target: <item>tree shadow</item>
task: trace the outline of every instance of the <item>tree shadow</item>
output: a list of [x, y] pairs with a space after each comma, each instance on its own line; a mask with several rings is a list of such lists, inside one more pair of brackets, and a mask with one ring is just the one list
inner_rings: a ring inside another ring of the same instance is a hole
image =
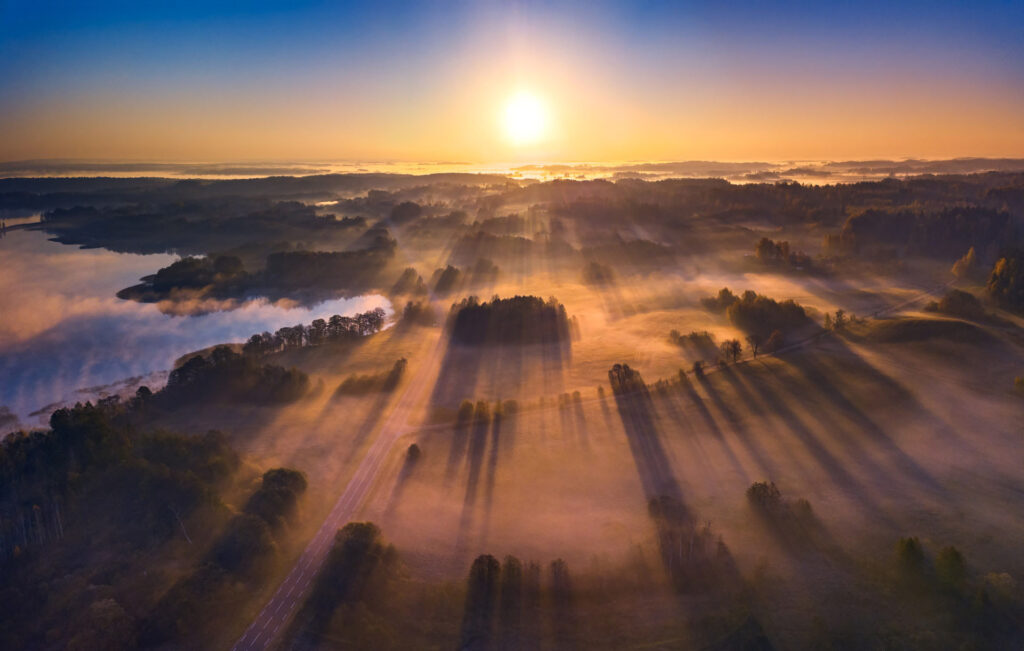
[[[909, 478], [937, 497], [947, 497], [947, 492], [926, 470], [899, 448], [889, 435], [845, 394], [831, 375], [816, 359], [809, 355], [786, 356], [782, 361], [797, 372], [806, 382], [809, 388], [826, 400], [828, 404], [839, 412], [888, 457], [899, 470], [898, 476]], [[908, 406], [911, 413], [928, 416], [927, 412], [906, 389], [865, 362], [855, 353], [846, 348], [850, 358], [844, 360], [844, 373], [848, 371], [878, 387], [883, 387], [886, 394]], [[845, 437], [847, 444], [854, 448], [858, 458], [868, 458], [855, 437]]]
[[614, 422], [603, 387], [598, 387], [598, 393], [599, 403], [606, 426], [609, 433], [613, 432], [613, 422]]
[[[784, 397], [772, 387], [777, 386], [785, 386], [789, 383], [773, 372], [768, 365], [761, 363], [776, 379], [772, 382], [752, 381], [750, 385], [768, 408], [784, 422], [787, 429], [813, 458], [818, 465], [827, 472], [832, 481], [871, 519], [881, 520], [891, 528], [895, 524], [869, 496], [868, 491], [822, 443], [807, 425], [788, 405]], [[795, 391], [791, 397], [799, 399]]]
[[[693, 423], [685, 411], [685, 407], [679, 399], [677, 391], [671, 391], [659, 397], [658, 405], [665, 413], [663, 417], [675, 424], [677, 428], [683, 429], [681, 443], [689, 448], [689, 453], [692, 458], [699, 460], [700, 464], [710, 468], [712, 464], [711, 457], [698, 436], [694, 435], [695, 431]], [[677, 460], [670, 447], [667, 450], [672, 460]]]
[[453, 429], [451, 442], [445, 470], [445, 485], [449, 486], [457, 474], [465, 457], [470, 438], [470, 432], [473, 422], [473, 407], [467, 402], [459, 409]]
[[799, 564], [814, 556], [818, 556], [827, 564], [848, 572], [856, 570], [855, 561], [849, 556], [813, 510], [809, 502], [805, 500], [793, 500], [783, 499], [777, 491], [773, 499], [763, 500], [751, 498], [748, 492], [748, 505], [756, 522], [775, 542], [780, 550]]
[[504, 426], [507, 418], [500, 406], [496, 410], [492, 421], [490, 447], [487, 464], [484, 491], [484, 520], [481, 533], [481, 539], [485, 541], [489, 532], [496, 475], [501, 451]]
[[480, 398], [494, 401], [503, 396], [520, 396], [525, 388], [536, 386], [546, 395], [557, 394], [562, 390], [564, 371], [571, 358], [571, 347], [569, 343], [514, 345], [509, 344], [471, 346], [451, 342], [445, 353], [430, 400], [431, 404], [437, 407], [453, 408], [466, 398]]
[[385, 414], [386, 408], [392, 396], [392, 392], [382, 391], [378, 395], [371, 406], [366, 416], [357, 428], [350, 447], [349, 453], [346, 458], [346, 461], [351, 461]]
[[739, 574], [728, 550], [721, 539], [715, 540], [708, 522], [700, 526], [685, 503], [679, 483], [671, 468], [652, 416], [655, 412], [649, 391], [639, 373], [625, 365], [615, 365], [609, 374], [614, 396], [648, 506], [648, 514], [654, 523], [661, 558], [671, 583], [678, 592], [706, 591], [713, 588], [738, 585]]
[[[733, 429], [741, 443], [758, 465], [762, 471], [773, 477], [777, 476], [778, 469], [770, 455], [761, 444], [757, 436], [753, 434], [743, 421], [737, 418], [731, 418], [730, 421], [733, 425]], [[759, 421], [763, 421], [764, 411], [760, 403], [739, 380], [733, 366], [726, 366], [720, 369], [719, 374], [730, 386], [735, 394], [750, 410]], [[706, 383], [705, 388], [712, 400], [717, 406], [726, 404], [715, 387], [710, 383]]]
[[480, 351], [472, 347], [459, 345], [454, 342], [450, 342], [445, 352], [430, 400], [431, 405], [445, 407], [455, 407], [463, 400], [474, 396], [478, 377], [481, 370]]
[[590, 452], [590, 435], [586, 417], [580, 400], [578, 396], [574, 395], [572, 403], [572, 411], [574, 419], [575, 430], [582, 448], [586, 451]]
[[577, 618], [573, 597], [572, 585], [567, 564], [561, 558], [552, 562], [550, 566], [550, 593], [552, 612], [552, 629], [554, 646], [558, 649], [573, 649], [577, 648], [576, 638]]
[[484, 465], [484, 460], [488, 439], [488, 432], [491, 428], [492, 420], [488, 403], [479, 400], [474, 410], [473, 419], [469, 431], [468, 469], [465, 491], [456, 544], [456, 557], [461, 557], [465, 549], [473, 524], [481, 475]]
[[420, 457], [418, 452], [414, 454], [410, 451], [406, 455], [401, 466], [394, 486], [390, 494], [382, 516], [384, 520], [389, 520], [401, 499], [407, 483], [418, 465]]
[[[680, 373], [679, 378], [681, 390], [701, 416], [709, 431], [719, 444], [736, 473], [745, 480], [749, 480], [749, 476], [729, 444], [717, 421], [697, 392], [692, 382], [685, 373]], [[717, 399], [717, 394], [711, 394]], [[731, 409], [727, 408], [728, 412], [732, 413]]]
[[636, 385], [616, 390], [613, 380], [613, 392], [621, 421], [626, 433], [631, 452], [647, 499], [665, 495], [682, 503], [682, 493], [677, 479], [670, 466], [653, 418], [653, 406], [648, 389], [641, 381]]

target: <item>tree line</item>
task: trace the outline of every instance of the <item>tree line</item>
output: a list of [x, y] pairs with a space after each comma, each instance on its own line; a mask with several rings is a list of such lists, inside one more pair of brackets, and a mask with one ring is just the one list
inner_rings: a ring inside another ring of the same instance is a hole
[[871, 208], [852, 215], [847, 219], [838, 235], [826, 237], [826, 248], [837, 253], [920, 255], [927, 257], [953, 259], [969, 247], [973, 247], [989, 261], [993, 259], [997, 250], [1008, 243], [1021, 242], [1021, 232], [1008, 212], [978, 205], [961, 205], [926, 211], [920, 207], [892, 208]]
[[200, 257], [192, 256], [184, 257], [144, 278], [142, 283], [120, 290], [117, 295], [122, 299], [150, 302], [177, 298], [176, 294], [183, 291], [197, 293], [203, 296], [222, 299], [243, 297], [250, 293], [302, 289], [361, 291], [374, 287], [381, 271], [388, 265], [397, 247], [397, 241], [384, 229], [371, 229], [362, 243], [364, 247], [353, 250], [335, 251], [286, 250], [267, 253], [263, 270], [247, 271], [239, 256], [223, 255]]
[[280, 328], [274, 333], [266, 332], [252, 335], [243, 347], [243, 352], [248, 355], [265, 355], [306, 346], [316, 346], [332, 343], [350, 342], [376, 333], [382, 330], [386, 319], [386, 313], [381, 307], [369, 311], [357, 314], [352, 317], [334, 315], [327, 319], [316, 319], [308, 325], [299, 324]]

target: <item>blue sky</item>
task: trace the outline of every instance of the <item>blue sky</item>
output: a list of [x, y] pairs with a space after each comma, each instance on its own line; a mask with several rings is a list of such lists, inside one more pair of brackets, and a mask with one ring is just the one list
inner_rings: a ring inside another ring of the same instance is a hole
[[[840, 95], [848, 105], [867, 95], [878, 129], [866, 124], [865, 148], [885, 142], [879, 129], [889, 120], [895, 135], [915, 111], [931, 123], [976, 130], [982, 121], [1003, 132], [1015, 148], [1024, 136], [1012, 112], [1024, 108], [1024, 2], [661, 3], [417, 2], [334, 3], [328, 2], [24, 2], [0, 1], [0, 111], [9, 145], [0, 145], [0, 157], [102, 155], [107, 141], [110, 155], [166, 158], [189, 154], [148, 135], [160, 126], [188, 139], [187, 131], [222, 134], [224, 157], [253, 157], [259, 148], [230, 146], [246, 133], [232, 126], [230, 116], [255, 105], [268, 106], [250, 128], [272, 129], [283, 143], [287, 124], [320, 125], [333, 146], [314, 146], [315, 135], [299, 129], [292, 140], [310, 143], [310, 155], [375, 155], [375, 145], [340, 123], [359, 123], [380, 133], [379, 156], [401, 156], [403, 138], [414, 158], [444, 144], [409, 133], [414, 128], [453, 129], [451, 96], [486, 113], [484, 93], [464, 93], [464, 85], [484, 88], [489, 65], [513, 83], [558, 90], [571, 78], [582, 85], [550, 101], [564, 115], [580, 104], [605, 106], [606, 120], [634, 124], [610, 142], [596, 116], [593, 133], [566, 131], [566, 141], [536, 155], [621, 156], [635, 139], [639, 156], [660, 155], [635, 123], [638, 119], [667, 134], [681, 156], [695, 149], [695, 131], [672, 127], [672, 114], [721, 134], [724, 127], [711, 118], [715, 108], [756, 135], [767, 128], [757, 115], [745, 116], [744, 107], [763, 101], [775, 119], [793, 114], [815, 105], [836, 115], [836, 130], [852, 120], [828, 98]], [[995, 132], [968, 142], [948, 142], [949, 153], [999, 153]], [[455, 144], [444, 155], [486, 156], [466, 143], [486, 137], [482, 128], [445, 139]], [[338, 122], [304, 108], [290, 113], [282, 98], [332, 106]], [[301, 148], [269, 144], [264, 156], [301, 156]], [[74, 133], [50, 134], [46, 124], [80, 125]], [[852, 153], [854, 139], [844, 138], [835, 148]], [[773, 144], [766, 142], [751, 148], [763, 155]], [[174, 120], [177, 107], [191, 122]], [[212, 155], [197, 144], [195, 154]]]

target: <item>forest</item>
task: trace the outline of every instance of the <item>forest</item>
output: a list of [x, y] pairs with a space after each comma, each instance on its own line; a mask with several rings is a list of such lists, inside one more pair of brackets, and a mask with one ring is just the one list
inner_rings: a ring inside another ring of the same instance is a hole
[[10, 281], [0, 373], [20, 378], [0, 407], [0, 637], [12, 648], [66, 649], [696, 649], [1018, 649], [1024, 636], [1020, 424], [1024, 419], [1024, 174], [1012, 171], [902, 176], [862, 182], [801, 184], [722, 166], [723, 178], [659, 178], [661, 167], [625, 168], [608, 178], [536, 178], [485, 174], [339, 174], [253, 179], [0, 179], [0, 208], [35, 217], [7, 228]]

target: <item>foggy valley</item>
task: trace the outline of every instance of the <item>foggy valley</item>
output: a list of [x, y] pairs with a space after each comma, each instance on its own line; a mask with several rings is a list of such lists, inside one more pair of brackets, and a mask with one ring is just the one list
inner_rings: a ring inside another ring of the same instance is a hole
[[638, 2], [623, 0], [125, 1], [9, 0], [0, 1], [0, 651], [1024, 651], [1024, 1]]
[[3, 366], [5, 399], [0, 547], [5, 570], [0, 627], [11, 648], [609, 648], [1012, 648], [1022, 640], [1019, 542], [1024, 536], [1021, 424], [1024, 414], [1023, 175], [1016, 171], [823, 185], [732, 183], [717, 179], [530, 180], [477, 174], [316, 176], [189, 181], [101, 178], [0, 180], [4, 216]]

